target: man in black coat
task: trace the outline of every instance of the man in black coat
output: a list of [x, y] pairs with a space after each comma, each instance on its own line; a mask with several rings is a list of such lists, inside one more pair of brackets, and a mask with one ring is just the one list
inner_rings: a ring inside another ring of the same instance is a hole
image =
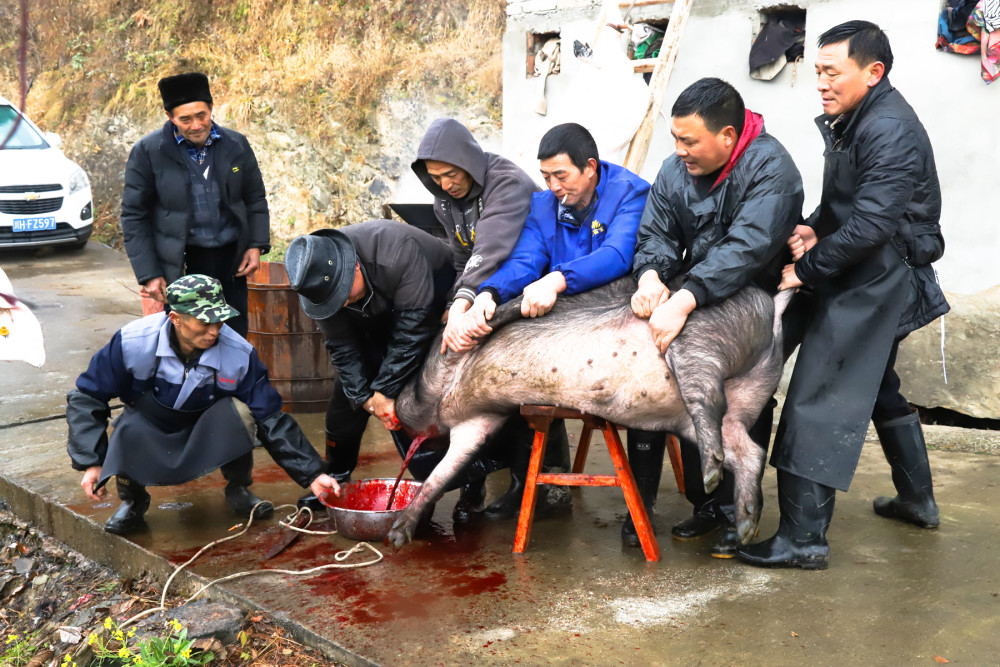
[[[285, 263], [291, 287], [299, 293], [302, 310], [317, 322], [325, 337], [330, 359], [338, 374], [326, 415], [326, 472], [341, 484], [349, 481], [358, 461], [362, 438], [371, 415], [390, 431], [402, 455], [410, 443], [395, 415], [395, 400], [406, 383], [420, 369], [429, 347], [440, 330], [441, 317], [456, 276], [450, 250], [445, 243], [415, 227], [387, 220], [374, 220], [337, 229], [327, 229], [297, 238], [288, 246]], [[410, 462], [410, 470], [418, 480], [426, 477], [443, 455], [442, 451], [422, 451]], [[504, 466], [505, 462], [480, 459], [455, 481], [459, 487]], [[315, 495], [301, 497], [300, 504], [317, 507]]]
[[244, 135], [215, 124], [212, 119], [213, 100], [205, 74], [187, 73], [160, 79], [159, 88], [168, 120], [161, 129], [144, 137], [132, 149], [126, 167], [121, 222], [126, 251], [143, 295], [166, 304], [165, 287], [184, 274], [206, 274], [218, 279], [222, 284], [226, 301], [240, 313], [228, 324], [244, 338], [248, 333], [246, 277], [258, 268], [260, 255], [270, 250], [269, 214], [262, 177], [253, 151]]
[[825, 533], [832, 517], [836, 489], [847, 491], [859, 458], [869, 421], [874, 420], [899, 495], [875, 499], [875, 512], [933, 529], [939, 521], [919, 418], [899, 392], [899, 380], [893, 369], [898, 343], [906, 335], [949, 310], [930, 263], [942, 256], [944, 245], [939, 226], [941, 195], [930, 140], [914, 112], [887, 79], [893, 61], [888, 39], [879, 27], [866, 21], [850, 21], [820, 35], [816, 68], [824, 115], [816, 120], [826, 143], [824, 182], [820, 206], [789, 240], [795, 262], [784, 267], [781, 287], [811, 290], [811, 295], [801, 291], [785, 315], [798, 315], [798, 328], [805, 331], [775, 438], [771, 463], [778, 469], [780, 524], [776, 535], [761, 543], [739, 548], [739, 559], [757, 566], [826, 569], [830, 552]]
[[[648, 319], [654, 339], [663, 351], [682, 328], [691, 310], [713, 305], [751, 284], [774, 294], [788, 256], [785, 243], [801, 216], [803, 193], [799, 171], [783, 146], [764, 130], [763, 117], [745, 108], [741, 95], [729, 84], [717, 78], [703, 78], [684, 90], [673, 105], [671, 129], [677, 153], [665, 160], [653, 185], [641, 221], [632, 271], [640, 285], [631, 302], [636, 316]], [[672, 527], [674, 539], [694, 539], [727, 527], [710, 552], [714, 557], [733, 558], [739, 542], [735, 527], [732, 475], [726, 475], [713, 494], [705, 493], [697, 444], [681, 440], [686, 497], [694, 506], [693, 516]], [[648, 512], [657, 496], [664, 451], [664, 434], [630, 432], [628, 455]], [[761, 448], [761, 460], [765, 456], [771, 433], [773, 407], [769, 404], [749, 434]], [[624, 543], [639, 546], [630, 518], [621, 529]], [[673, 293], [666, 285], [673, 280]]]

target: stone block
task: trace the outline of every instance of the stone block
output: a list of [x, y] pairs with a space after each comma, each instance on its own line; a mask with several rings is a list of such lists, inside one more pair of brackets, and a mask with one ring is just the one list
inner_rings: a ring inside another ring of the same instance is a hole
[[902, 383], [902, 392], [911, 403], [924, 407], [941, 407], [979, 418], [1000, 419], [1000, 286], [970, 295], [946, 294], [952, 310], [945, 316], [944, 358], [947, 384], [944, 380], [941, 350], [941, 321], [937, 320], [908, 336], [900, 346], [896, 367]]

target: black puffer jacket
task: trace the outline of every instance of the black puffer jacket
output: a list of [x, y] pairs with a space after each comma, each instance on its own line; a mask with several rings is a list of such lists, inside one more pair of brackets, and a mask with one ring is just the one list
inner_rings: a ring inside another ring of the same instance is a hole
[[356, 409], [377, 391], [389, 398], [395, 398], [411, 375], [420, 368], [430, 343], [439, 330], [447, 296], [455, 277], [451, 254], [444, 242], [417, 228], [399, 222], [376, 220], [343, 227], [341, 231], [350, 238], [355, 248], [368, 292], [363, 299], [318, 323], [325, 336], [330, 359], [337, 371], [346, 396]]
[[791, 157], [776, 139], [762, 131], [747, 147], [724, 179], [705, 195], [678, 156], [674, 155], [664, 161], [650, 192], [640, 225], [632, 273], [637, 280], [647, 270], [654, 269], [664, 283], [683, 275], [682, 286], [695, 296], [698, 307], [714, 304], [752, 283], [771, 293], [776, 292], [782, 266], [791, 261], [785, 245], [795, 225], [800, 222], [803, 197], [801, 177]]
[[[146, 136], [133, 147], [126, 165], [121, 224], [127, 253], [138, 282], [142, 284], [155, 277], [163, 276], [168, 284], [183, 275], [184, 257], [190, 214], [190, 180], [192, 171], [186, 163], [190, 158], [185, 148], [176, 144], [171, 124], [168, 120], [161, 129]], [[264, 186], [256, 158], [246, 138], [239, 132], [216, 126], [223, 137], [209, 149], [214, 151], [215, 178], [222, 196], [222, 209], [237, 221], [240, 231], [236, 257], [238, 262], [248, 248], [258, 248], [267, 253], [270, 245], [269, 215]]]
[[914, 280], [896, 297], [910, 301], [899, 324], [899, 337], [921, 327], [949, 311], [949, 307], [929, 264], [943, 256], [944, 242], [940, 228], [941, 192], [930, 140], [914, 111], [885, 77], [869, 93], [853, 113], [836, 119], [820, 116], [815, 120], [826, 142], [827, 179], [831, 178], [830, 159], [837, 154], [845, 155], [849, 168], [836, 171], [837, 177], [848, 182], [825, 183], [824, 189], [853, 193], [853, 201], [847, 203], [828, 196], [805, 223], [814, 228], [820, 241], [796, 263], [796, 275], [808, 286], [830, 281], [859, 265], [881, 247], [891, 242], [914, 268]]

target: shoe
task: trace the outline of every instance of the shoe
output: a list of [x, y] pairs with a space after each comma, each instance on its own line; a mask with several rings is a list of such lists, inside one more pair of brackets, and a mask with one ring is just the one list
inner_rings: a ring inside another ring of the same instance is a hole
[[[627, 429], [627, 455], [631, 469], [654, 534], [657, 532], [653, 516], [653, 511], [659, 488], [666, 445], [666, 433], [662, 432]], [[641, 544], [630, 513], [623, 524], [621, 530], [621, 539], [624, 546], [638, 548]]]
[[716, 532], [723, 525], [723, 521], [715, 517], [707, 517], [696, 515], [693, 516], [672, 526], [671, 533], [674, 539], [681, 541], [697, 539]]
[[485, 478], [481, 478], [467, 484], [461, 489], [459, 498], [452, 512], [453, 522], [462, 524], [470, 522], [483, 513], [486, 494], [485, 483]]
[[268, 501], [263, 501], [245, 486], [229, 483], [225, 488], [225, 500], [231, 510], [242, 517], [249, 518], [252, 511], [254, 520], [269, 518], [274, 512], [274, 505]]
[[734, 524], [727, 524], [725, 528], [716, 540], [710, 551], [711, 558], [730, 559], [735, 558], [738, 548], [742, 545]]
[[123, 475], [116, 475], [116, 484], [118, 496], [123, 502], [106, 522], [104, 528], [106, 532], [123, 536], [131, 533], [144, 524], [144, 515], [150, 505], [150, 497], [144, 486], [140, 485]]
[[737, 557], [742, 561], [758, 567], [800, 568], [807, 570], [822, 570], [828, 568], [829, 548], [826, 538], [826, 532], [832, 519], [835, 500], [835, 489], [778, 469], [778, 490], [780, 518], [778, 531], [774, 536], [760, 543], [737, 547]]
[[937, 528], [940, 523], [939, 511], [933, 496], [933, 486], [926, 448], [918, 413], [914, 412], [907, 416], [875, 424], [884, 453], [892, 471], [892, 479], [897, 492], [896, 497], [877, 497], [873, 504], [874, 511], [881, 516], [906, 521], [922, 528]]

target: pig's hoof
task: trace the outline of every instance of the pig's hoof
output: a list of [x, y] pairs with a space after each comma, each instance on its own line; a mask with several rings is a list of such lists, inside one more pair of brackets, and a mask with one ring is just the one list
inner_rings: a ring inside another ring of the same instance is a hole
[[751, 519], [747, 519], [738, 522], [737, 530], [741, 544], [745, 545], [749, 543], [757, 533], [757, 523]]
[[719, 485], [721, 476], [719, 470], [712, 470], [706, 474], [703, 480], [706, 493], [712, 493], [716, 488]]
[[398, 521], [389, 532], [386, 538], [393, 547], [397, 550], [401, 548], [411, 541], [413, 532], [412, 528], [402, 521]]

